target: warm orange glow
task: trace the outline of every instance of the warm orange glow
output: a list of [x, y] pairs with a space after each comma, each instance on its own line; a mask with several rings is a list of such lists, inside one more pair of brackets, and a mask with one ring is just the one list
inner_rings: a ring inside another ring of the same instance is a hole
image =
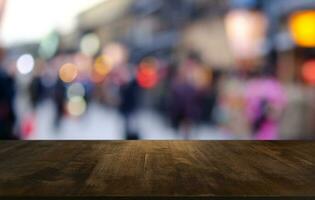
[[315, 85], [315, 60], [311, 61], [310, 61], [304, 64], [302, 70], [302, 76], [305, 81], [309, 84], [311, 85]]
[[202, 89], [208, 87], [212, 80], [212, 71], [209, 70], [205, 68], [203, 68], [199, 67], [201, 68], [196, 68], [196, 69], [192, 71], [192, 80], [193, 80], [196, 87]]
[[236, 58], [241, 59], [245, 59], [254, 58], [261, 55], [261, 52], [259, 51], [264, 43], [266, 35], [267, 27], [267, 21], [266, 17], [263, 13], [258, 11], [242, 10], [231, 10], [227, 15], [225, 19], [226, 33], [233, 52]]
[[110, 73], [113, 67], [112, 64], [111, 60], [108, 56], [104, 55], [99, 57], [95, 60], [94, 67], [94, 72], [96, 72], [99, 76], [103, 76], [104, 77]]
[[300, 11], [298, 12], [297, 12], [292, 15], [291, 16], [289, 20], [289, 27], [293, 38], [298, 45], [305, 47], [315, 47], [315, 11]]
[[70, 83], [74, 81], [78, 75], [78, 71], [77, 67], [74, 64], [68, 63], [66, 64], [65, 64], [61, 67], [59, 71], [59, 75], [60, 79], [66, 83]]
[[158, 73], [156, 68], [156, 64], [154, 59], [149, 58], [141, 62], [139, 69], [137, 73], [137, 78], [138, 84], [142, 87], [146, 89], [151, 89], [155, 87], [157, 85], [158, 81]]
[[105, 77], [100, 75], [101, 74], [95, 73], [97, 72], [92, 72], [91, 74], [91, 78], [92, 82], [97, 83], [102, 83], [105, 79]]

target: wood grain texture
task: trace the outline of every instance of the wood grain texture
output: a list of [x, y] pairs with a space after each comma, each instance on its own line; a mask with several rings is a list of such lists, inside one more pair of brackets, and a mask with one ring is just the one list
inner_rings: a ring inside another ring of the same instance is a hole
[[52, 142], [48, 141], [35, 141], [31, 142], [21, 141], [0, 141], [0, 198], [17, 197], [126, 197], [142, 197], [146, 196], [165, 197], [223, 197], [272, 197], [283, 196], [287, 197], [304, 196], [308, 197], [315, 196], [315, 142], [251, 142], [247, 141], [229, 142], [213, 142], [191, 141], [187, 142], [167, 141], [156, 141], [135, 142], [119, 141], [115, 142], [69, 141]]

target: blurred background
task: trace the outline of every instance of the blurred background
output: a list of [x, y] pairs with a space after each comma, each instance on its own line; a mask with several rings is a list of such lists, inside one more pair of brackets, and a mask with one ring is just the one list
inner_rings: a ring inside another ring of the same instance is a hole
[[0, 0], [1, 25], [0, 30], [0, 139], [45, 140], [74, 139], [96, 140], [137, 139], [154, 139], [243, 140], [272, 140], [315, 139], [315, 0], [50, 0]]

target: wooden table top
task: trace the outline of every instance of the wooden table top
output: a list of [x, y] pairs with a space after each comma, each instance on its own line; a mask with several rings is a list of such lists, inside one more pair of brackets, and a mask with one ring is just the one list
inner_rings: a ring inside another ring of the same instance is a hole
[[308, 197], [315, 196], [315, 142], [259, 142], [239, 141], [213, 142], [191, 141], [187, 142], [171, 141], [156, 141], [133, 142], [121, 141], [114, 142], [96, 141], [62, 141], [58, 142], [40, 141], [27, 142], [23, 141], [0, 141], [0, 198], [17, 197], [100, 197], [104, 198], [125, 197], [197, 197], [276, 197], [283, 196], [287, 197], [304, 196]]

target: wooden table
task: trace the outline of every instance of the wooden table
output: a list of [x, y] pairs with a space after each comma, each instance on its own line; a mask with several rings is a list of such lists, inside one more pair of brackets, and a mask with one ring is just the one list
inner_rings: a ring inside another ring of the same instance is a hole
[[255, 142], [243, 141], [211, 142], [193, 141], [189, 142], [169, 141], [156, 141], [136, 142], [119, 141], [115, 142], [79, 141], [62, 141], [58, 142], [40, 141], [29, 142], [23, 141], [0, 141], [0, 199], [15, 198], [28, 199], [42, 199], [51, 197], [58, 199], [94, 199], [112, 199], [120, 197], [127, 197], [135, 199], [139, 197], [172, 198], [181, 197], [213, 199], [224, 197], [291, 197], [303, 196], [311, 198], [315, 196], [315, 142]]

